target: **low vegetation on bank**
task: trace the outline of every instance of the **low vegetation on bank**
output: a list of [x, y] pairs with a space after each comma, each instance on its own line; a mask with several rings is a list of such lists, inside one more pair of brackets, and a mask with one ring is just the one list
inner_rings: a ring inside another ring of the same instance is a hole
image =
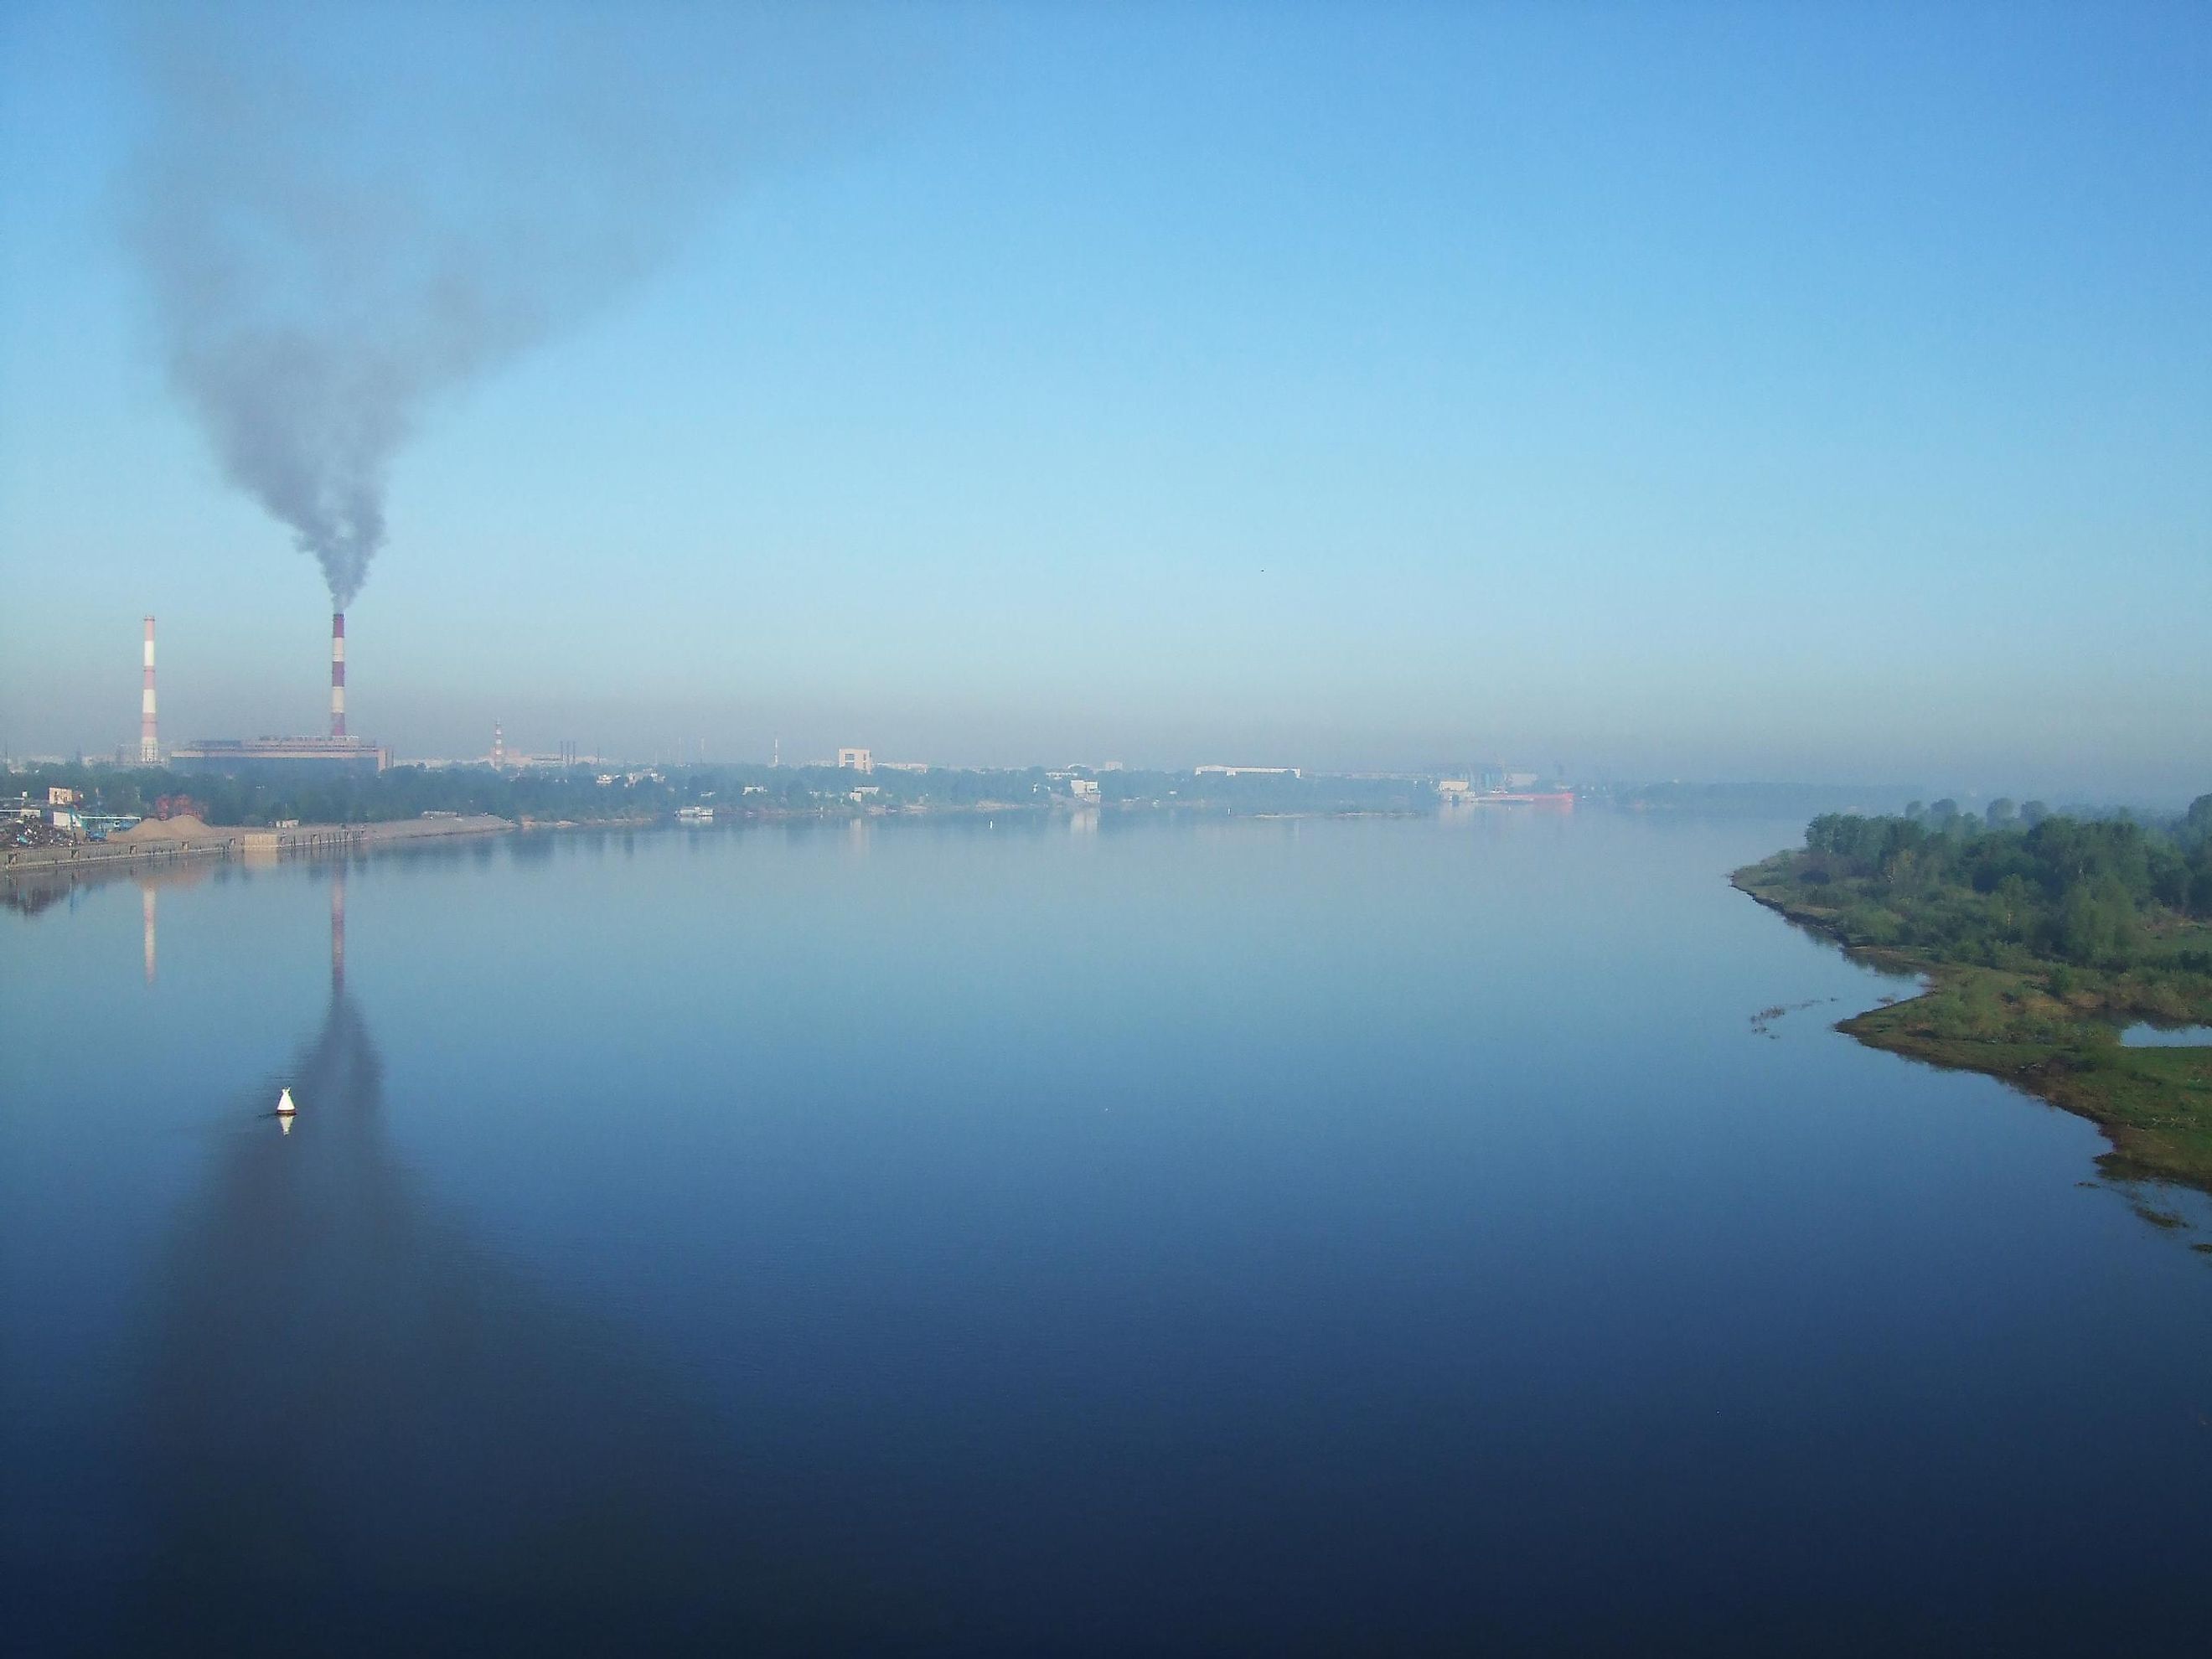
[[2171, 823], [2052, 817], [1999, 801], [1978, 819], [1945, 804], [1902, 817], [1821, 816], [1810, 823], [1804, 847], [1735, 872], [1735, 884], [1761, 902], [1880, 963], [1925, 975], [1924, 993], [1846, 1021], [1840, 1028], [1873, 1045], [1934, 1063], [1990, 1073], [2100, 1123], [2114, 1145], [2106, 1165], [2117, 1176], [2175, 1180], [2212, 1190], [2212, 1048], [2124, 1046], [2119, 1033], [2129, 1024], [2212, 1024], [2212, 794]]

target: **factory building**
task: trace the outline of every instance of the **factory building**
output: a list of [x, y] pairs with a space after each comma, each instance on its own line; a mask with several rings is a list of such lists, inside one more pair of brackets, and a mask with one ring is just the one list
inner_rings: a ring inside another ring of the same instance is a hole
[[392, 764], [391, 751], [368, 740], [344, 737], [283, 738], [264, 737], [249, 739], [220, 738], [201, 739], [171, 749], [170, 763], [176, 770], [238, 776], [318, 775], [381, 772]]

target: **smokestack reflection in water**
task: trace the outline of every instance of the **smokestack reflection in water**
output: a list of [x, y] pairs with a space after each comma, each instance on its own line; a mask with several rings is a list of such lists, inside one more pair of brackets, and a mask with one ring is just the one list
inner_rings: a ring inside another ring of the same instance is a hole
[[[285, 1073], [301, 1108], [293, 1133], [228, 1134], [156, 1265], [140, 1417], [152, 1492], [153, 1544], [116, 1644], [151, 1650], [248, 1651], [281, 1646], [313, 1651], [714, 1650], [762, 1644], [804, 1648], [872, 1646], [934, 1621], [851, 1581], [842, 1517], [817, 1513], [816, 1473], [751, 1452], [740, 1470], [727, 1425], [651, 1364], [634, 1332], [573, 1306], [481, 1246], [392, 1151], [384, 1120], [385, 1066], [344, 977], [343, 873], [331, 884], [331, 996], [321, 1027]], [[276, 1091], [250, 1085], [255, 1119]]]

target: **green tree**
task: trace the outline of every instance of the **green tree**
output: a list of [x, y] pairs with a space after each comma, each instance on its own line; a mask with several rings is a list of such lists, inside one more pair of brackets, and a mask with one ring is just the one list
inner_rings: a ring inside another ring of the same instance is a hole
[[2124, 888], [2112, 877], [2103, 877], [2070, 889], [2060, 902], [2056, 919], [2056, 945], [2060, 954], [2082, 965], [2124, 955], [2134, 942], [2136, 912]]

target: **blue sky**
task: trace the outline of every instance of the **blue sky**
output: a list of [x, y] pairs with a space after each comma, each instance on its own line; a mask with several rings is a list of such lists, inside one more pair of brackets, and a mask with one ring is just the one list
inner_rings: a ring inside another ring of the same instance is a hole
[[[480, 752], [497, 717], [514, 744], [732, 758], [822, 754], [841, 741], [950, 763], [1251, 760], [1381, 768], [1500, 756], [1591, 775], [1907, 779], [1947, 789], [2183, 799], [2212, 786], [2212, 11], [2178, 7], [908, 7], [756, 38], [743, 63], [687, 76], [682, 94], [747, 125], [745, 157], [649, 273], [522, 358], [435, 401], [391, 474], [391, 536], [349, 617], [355, 726], [416, 755]], [[165, 737], [316, 729], [327, 605], [313, 562], [223, 477], [163, 376], [143, 283], [116, 233], [118, 185], [145, 112], [119, 13], [16, 3], [0, 31], [0, 742], [15, 751], [110, 748], [135, 732], [137, 617], [161, 616]], [[432, 8], [382, 15], [382, 45], [435, 55], [455, 26]], [[447, 161], [434, 130], [402, 158], [433, 177]]]

